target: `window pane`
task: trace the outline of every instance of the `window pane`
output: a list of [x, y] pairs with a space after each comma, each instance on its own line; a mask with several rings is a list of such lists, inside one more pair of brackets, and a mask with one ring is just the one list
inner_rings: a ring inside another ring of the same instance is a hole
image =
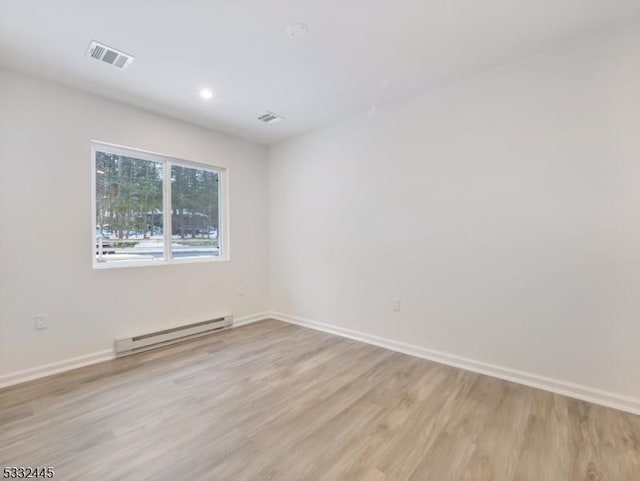
[[100, 262], [139, 261], [164, 259], [163, 184], [163, 163], [156, 162], [105, 152], [97, 151], [96, 159], [96, 259]]
[[172, 257], [177, 259], [189, 257], [214, 257], [219, 255], [219, 173], [200, 169], [173, 165], [171, 169], [172, 239], [171, 247]]

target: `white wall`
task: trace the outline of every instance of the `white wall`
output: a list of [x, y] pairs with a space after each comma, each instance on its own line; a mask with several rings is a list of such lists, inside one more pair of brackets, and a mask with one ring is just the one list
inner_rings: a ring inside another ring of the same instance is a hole
[[[502, 366], [640, 399], [640, 62], [640, 25], [634, 25], [539, 55], [399, 103], [378, 107], [374, 115], [365, 114], [269, 148], [270, 282], [272, 308], [278, 312]], [[402, 297], [402, 312], [391, 312], [391, 299]]]
[[[174, 325], [207, 319], [231, 312], [240, 317], [265, 311], [267, 307], [267, 227], [266, 148], [19, 74], [0, 70], [0, 254], [0, 376], [18, 371], [110, 349], [115, 338]], [[163, 153], [179, 158], [227, 167], [229, 171], [231, 261], [105, 270], [92, 270], [90, 143], [93, 139]], [[34, 331], [33, 316], [40, 313], [49, 314], [49, 328], [45, 331]], [[245, 285], [245, 296], [236, 296], [237, 284]]]

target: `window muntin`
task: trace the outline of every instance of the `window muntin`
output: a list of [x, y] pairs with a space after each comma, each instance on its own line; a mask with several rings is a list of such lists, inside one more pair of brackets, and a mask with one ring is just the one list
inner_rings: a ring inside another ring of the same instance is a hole
[[147, 265], [221, 259], [223, 233], [222, 184], [224, 177], [224, 169], [170, 158], [154, 154], [93, 142], [94, 186], [94, 233], [93, 238], [95, 246], [93, 266], [98, 268], [137, 265]]

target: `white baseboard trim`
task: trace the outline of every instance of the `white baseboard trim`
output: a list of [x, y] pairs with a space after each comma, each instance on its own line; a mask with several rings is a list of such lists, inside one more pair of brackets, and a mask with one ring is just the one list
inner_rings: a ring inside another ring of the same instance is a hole
[[0, 376], [0, 388], [2, 388], [36, 379], [71, 370], [97, 363], [114, 359], [115, 355], [113, 349], [108, 349], [81, 356], [76, 357], [61, 361], [47, 364], [33, 368], [31, 368]]
[[[115, 354], [112, 348], [77, 357], [15, 372], [0, 376], [0, 389], [6, 387], [22, 383], [44, 377], [64, 372], [97, 363], [115, 359]], [[235, 318], [231, 328], [239, 327], [270, 318], [272, 313], [266, 312]]]
[[459, 356], [356, 331], [277, 312], [271, 312], [268, 317], [289, 323], [325, 332], [367, 343], [395, 351], [443, 364], [543, 390], [604, 406], [635, 414], [640, 416], [640, 399], [635, 399], [615, 393], [593, 388], [492, 364], [466, 358]]
[[271, 318], [273, 313], [269, 312], [261, 312], [263, 313], [252, 314], [254, 315], [245, 316], [237, 318], [234, 318], [233, 325], [232, 327], [238, 327], [250, 324]]

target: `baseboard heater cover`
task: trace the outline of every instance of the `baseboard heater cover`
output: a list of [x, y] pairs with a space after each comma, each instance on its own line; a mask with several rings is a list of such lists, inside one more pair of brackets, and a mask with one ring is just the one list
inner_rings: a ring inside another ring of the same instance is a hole
[[115, 354], [119, 357], [161, 347], [183, 341], [231, 327], [233, 324], [233, 315], [218, 318], [177, 327], [127, 338], [119, 339], [115, 340]]

